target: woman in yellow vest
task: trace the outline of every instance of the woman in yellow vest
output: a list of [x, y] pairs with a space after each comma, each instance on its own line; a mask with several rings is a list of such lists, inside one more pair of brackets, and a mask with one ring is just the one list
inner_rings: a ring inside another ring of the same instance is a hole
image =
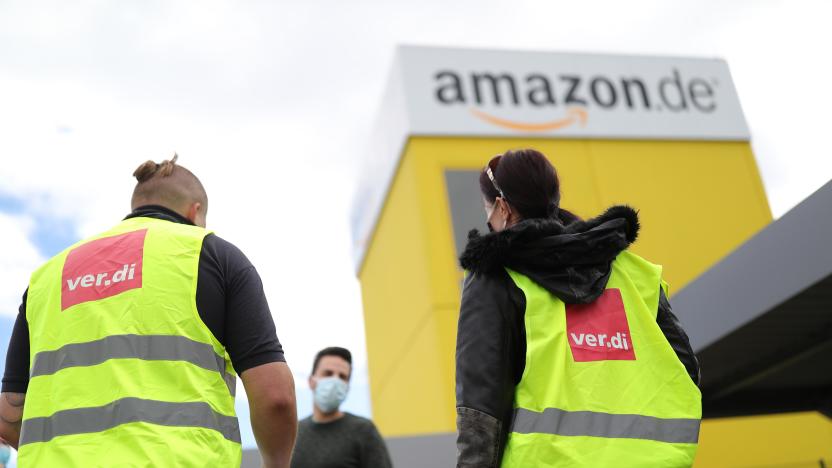
[[458, 467], [690, 467], [696, 451], [701, 413], [701, 395], [698, 389], [699, 369], [687, 337], [670, 308], [659, 267], [626, 250], [637, 238], [639, 227], [637, 212], [626, 206], [613, 206], [596, 218], [583, 221], [560, 207], [559, 179], [554, 168], [542, 153], [529, 149], [509, 152], [492, 159], [479, 177], [490, 233], [482, 235], [472, 230], [467, 247], [459, 260], [467, 272], [458, 326], [456, 375]]

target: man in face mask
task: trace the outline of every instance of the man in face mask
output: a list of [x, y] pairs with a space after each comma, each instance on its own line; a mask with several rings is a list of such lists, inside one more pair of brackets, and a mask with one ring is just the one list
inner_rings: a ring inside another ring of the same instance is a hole
[[348, 349], [337, 347], [328, 347], [317, 353], [309, 380], [309, 384], [314, 394], [313, 415], [299, 422], [297, 440], [291, 464], [292, 468], [391, 468], [392, 464], [385, 444], [372, 421], [342, 411], [338, 408], [347, 396], [351, 374], [351, 354]]

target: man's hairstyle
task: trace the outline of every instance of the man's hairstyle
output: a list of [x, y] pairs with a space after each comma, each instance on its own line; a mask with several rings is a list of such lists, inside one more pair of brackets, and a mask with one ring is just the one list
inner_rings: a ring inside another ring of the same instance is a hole
[[194, 174], [184, 167], [176, 164], [179, 155], [174, 154], [174, 158], [159, 163], [149, 160], [140, 165], [132, 175], [138, 180], [132, 196], [132, 204], [133, 208], [143, 205], [161, 205], [174, 210], [182, 209], [191, 203], [196, 202], [200, 203], [205, 212], [207, 212], [207, 194], [201, 182]]
[[312, 375], [314, 375], [317, 369], [320, 360], [325, 356], [335, 356], [339, 357], [343, 359], [350, 364], [351, 369], [352, 367], [352, 358], [351, 353], [348, 349], [340, 347], [327, 347], [317, 353], [313, 365], [312, 371]]

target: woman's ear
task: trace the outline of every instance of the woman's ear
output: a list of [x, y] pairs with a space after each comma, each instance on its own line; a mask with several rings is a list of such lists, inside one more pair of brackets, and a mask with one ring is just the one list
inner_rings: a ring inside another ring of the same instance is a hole
[[499, 197], [498, 196], [497, 201], [499, 204], [500, 213], [507, 221], [511, 216], [513, 211], [510, 205], [505, 198]]

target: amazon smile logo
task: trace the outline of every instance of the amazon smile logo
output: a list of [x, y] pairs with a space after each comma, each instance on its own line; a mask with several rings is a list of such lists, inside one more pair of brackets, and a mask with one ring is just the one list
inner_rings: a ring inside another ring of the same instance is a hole
[[715, 90], [718, 80], [684, 76], [677, 68], [671, 68], [665, 76], [651, 80], [629, 74], [614, 76], [601, 75], [559, 74], [554, 75], [531, 71], [525, 74], [480, 72], [464, 73], [452, 70], [440, 70], [434, 74], [434, 99], [444, 107], [466, 106], [472, 116], [491, 125], [520, 132], [550, 132], [576, 126], [582, 128], [588, 125], [590, 114], [597, 112], [620, 112], [626, 117], [642, 112], [675, 114], [688, 113], [711, 114], [717, 109]]
[[576, 107], [567, 109], [566, 116], [562, 118], [550, 121], [537, 123], [521, 122], [511, 120], [497, 117], [472, 107], [470, 111], [474, 116], [484, 121], [497, 126], [513, 130], [529, 132], [541, 132], [557, 130], [575, 124], [579, 124], [582, 128], [586, 125], [588, 114], [584, 108]]

